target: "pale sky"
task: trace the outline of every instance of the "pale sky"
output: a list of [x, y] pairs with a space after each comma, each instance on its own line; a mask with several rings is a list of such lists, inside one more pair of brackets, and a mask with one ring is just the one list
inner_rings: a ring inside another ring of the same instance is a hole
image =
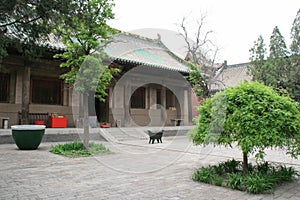
[[195, 33], [195, 21], [201, 18], [201, 15], [206, 15], [206, 20], [205, 29], [213, 31], [212, 39], [221, 50], [218, 54], [218, 61], [222, 63], [225, 59], [230, 64], [249, 62], [249, 50], [259, 35], [262, 35], [267, 45], [274, 27], [278, 26], [288, 46], [290, 43], [290, 32], [293, 21], [300, 7], [300, 0], [179, 0], [115, 0], [116, 5], [113, 10], [116, 18], [108, 23], [113, 27], [125, 31], [142, 34], [148, 37], [152, 37], [157, 38], [156, 33], [163, 29], [170, 32], [162, 31], [162, 41], [173, 51], [178, 54], [184, 54], [184, 44], [171, 39], [172, 35], [163, 33], [172, 33], [177, 34], [179, 30], [178, 24], [180, 23], [183, 17], [188, 17], [189, 25], [188, 29], [191, 34], [190, 39], [194, 39], [191, 35]]

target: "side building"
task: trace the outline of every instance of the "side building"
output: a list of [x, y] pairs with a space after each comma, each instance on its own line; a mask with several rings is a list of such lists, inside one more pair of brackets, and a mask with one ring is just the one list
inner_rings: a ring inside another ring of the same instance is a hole
[[[239, 84], [244, 81], [250, 81], [252, 80], [252, 76], [247, 73], [247, 68], [250, 64], [249, 62], [247, 63], [242, 63], [229, 65], [225, 64], [223, 66], [218, 72], [215, 78], [215, 82], [211, 85], [211, 90], [214, 94], [215, 93], [226, 88], [231, 87], [237, 86]], [[227, 63], [226, 60], [225, 63]]]

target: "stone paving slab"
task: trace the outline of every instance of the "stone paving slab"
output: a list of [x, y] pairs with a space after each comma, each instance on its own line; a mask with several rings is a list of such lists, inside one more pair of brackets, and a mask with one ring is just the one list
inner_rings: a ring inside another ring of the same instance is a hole
[[[232, 157], [240, 158], [240, 153], [237, 149], [217, 148], [208, 147], [204, 148], [193, 146], [187, 137], [164, 138], [163, 144], [148, 144], [146, 140], [139, 140], [128, 143], [115, 143], [103, 142], [113, 153], [95, 157], [81, 158], [68, 158], [50, 153], [49, 148], [56, 143], [42, 143], [37, 151], [21, 151], [13, 144], [6, 144], [0, 145], [0, 199], [175, 199], [272, 199], [300, 199], [300, 186], [298, 181], [282, 186], [272, 194], [260, 195], [252, 195], [239, 191], [192, 181], [191, 177], [195, 169], [205, 165], [218, 163]], [[269, 158], [281, 161], [279, 155], [283, 154], [279, 151], [269, 151]], [[299, 169], [299, 160], [283, 160]]]

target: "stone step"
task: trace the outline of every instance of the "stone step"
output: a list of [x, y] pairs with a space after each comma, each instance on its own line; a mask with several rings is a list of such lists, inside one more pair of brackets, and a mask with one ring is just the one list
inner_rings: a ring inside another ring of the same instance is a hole
[[[163, 129], [164, 133], [163, 137], [173, 136], [177, 136], [186, 135], [188, 131], [192, 129], [192, 126], [176, 126], [172, 127], [131, 127], [109, 128], [106, 129], [102, 128], [90, 128], [90, 139], [93, 140], [105, 141], [116, 142], [121, 141], [142, 140], [150, 139], [147, 132], [149, 130], [154, 131]], [[77, 141], [82, 140], [83, 136], [83, 128], [46, 128], [44, 137], [42, 142], [58, 142]], [[0, 129], [0, 144], [5, 144], [14, 143], [11, 133], [11, 129]]]
[[130, 140], [137, 140], [147, 138], [147, 136], [144, 132], [137, 129], [127, 128], [129, 129], [119, 128], [111, 128], [104, 131], [108, 134], [109, 134], [115, 138], [119, 141]]
[[[78, 141], [82, 140], [83, 136], [83, 129], [75, 128], [46, 128], [45, 130], [45, 134], [43, 138], [42, 142], [63, 142], [74, 141]], [[12, 136], [11, 129], [0, 129], [0, 144], [10, 144], [14, 143]], [[107, 141], [107, 139], [101, 135], [99, 129], [95, 129], [91, 128], [90, 131], [90, 139], [92, 140]]]

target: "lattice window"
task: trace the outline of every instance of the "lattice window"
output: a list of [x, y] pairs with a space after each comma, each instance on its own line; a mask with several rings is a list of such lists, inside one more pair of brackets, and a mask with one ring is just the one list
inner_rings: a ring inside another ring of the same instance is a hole
[[58, 105], [62, 105], [63, 93], [63, 83], [61, 80], [53, 78], [32, 78], [31, 81], [31, 103], [40, 104]]
[[136, 89], [132, 95], [131, 98], [131, 108], [134, 108], [145, 109], [145, 101], [146, 89], [143, 87], [139, 87], [141, 88]]
[[166, 108], [169, 109], [175, 109], [175, 96], [171, 90], [166, 90]]

